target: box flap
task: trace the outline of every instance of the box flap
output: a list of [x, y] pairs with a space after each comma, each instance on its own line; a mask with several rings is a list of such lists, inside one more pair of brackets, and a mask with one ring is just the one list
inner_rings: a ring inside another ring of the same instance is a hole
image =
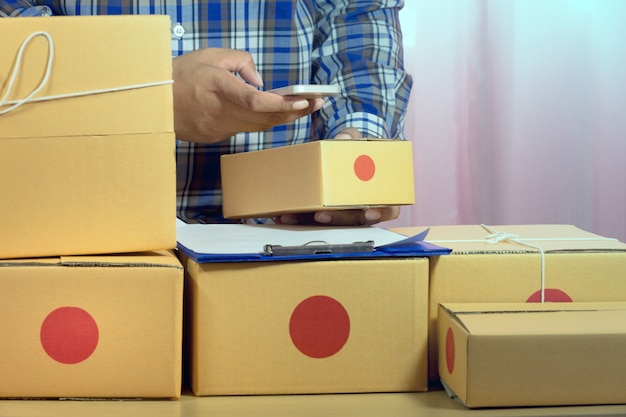
[[[537, 252], [536, 247], [540, 247], [545, 253], [552, 253], [573, 251], [600, 252], [613, 251], [626, 252], [626, 244], [615, 239], [599, 235], [582, 230], [572, 225], [501, 225], [497, 226], [475, 225], [432, 226], [426, 241], [451, 248], [453, 254], [510, 253]], [[424, 227], [393, 228], [392, 230], [402, 234], [409, 235], [418, 229], [423, 231]]]
[[16, 259], [0, 260], [0, 267], [15, 267], [34, 266], [39, 267], [56, 266], [79, 267], [142, 267], [173, 268], [182, 269], [182, 266], [172, 250], [121, 254], [73, 256], [66, 256], [51, 258]]
[[[0, 64], [0, 98], [8, 93], [8, 103], [0, 107], [0, 111], [8, 109], [12, 103], [26, 98], [42, 84], [41, 89], [31, 99], [94, 92], [92, 94], [26, 103], [5, 114], [0, 114], [0, 139], [11, 138], [46, 137], [136, 133], [173, 132], [173, 109], [167, 104], [172, 102], [170, 32], [170, 20], [168, 16], [61, 16], [47, 19], [38, 17], [3, 20], [0, 26], [0, 55], [4, 58]], [[16, 76], [11, 92], [7, 81], [11, 78], [15, 67]], [[117, 93], [96, 91], [126, 89]], [[146, 38], [151, 40], [151, 48], [145, 48]], [[34, 37], [24, 45], [29, 36], [38, 33], [42, 34]], [[18, 53], [23, 44], [25, 48], [19, 60]], [[45, 73], [49, 67], [49, 77], [46, 82]], [[154, 83], [158, 85], [138, 87]]]
[[591, 334], [600, 334], [626, 332], [626, 302], [579, 302], [577, 303], [502, 303], [442, 304], [442, 308], [458, 321], [470, 334], [476, 336], [499, 335], [515, 336], [547, 334], [552, 335]]

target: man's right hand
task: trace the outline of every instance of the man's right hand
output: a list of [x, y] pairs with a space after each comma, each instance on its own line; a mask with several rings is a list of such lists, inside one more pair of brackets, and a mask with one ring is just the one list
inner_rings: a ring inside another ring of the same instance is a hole
[[177, 138], [181, 140], [203, 143], [215, 143], [226, 139], [240, 132], [265, 131], [277, 125], [288, 123], [320, 109], [323, 105], [323, 99], [308, 100], [296, 97], [282, 96], [276, 94], [257, 90], [263, 83], [250, 54], [246, 52], [222, 48], [205, 48], [185, 54], [173, 59], [174, 126]]

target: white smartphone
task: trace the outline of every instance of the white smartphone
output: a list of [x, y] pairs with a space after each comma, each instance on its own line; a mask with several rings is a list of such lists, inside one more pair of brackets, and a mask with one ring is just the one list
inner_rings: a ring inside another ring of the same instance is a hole
[[321, 98], [338, 94], [342, 91], [338, 85], [304, 84], [300, 85], [293, 85], [270, 90], [267, 91], [285, 96], [287, 95], [292, 96], [296, 96], [308, 99]]

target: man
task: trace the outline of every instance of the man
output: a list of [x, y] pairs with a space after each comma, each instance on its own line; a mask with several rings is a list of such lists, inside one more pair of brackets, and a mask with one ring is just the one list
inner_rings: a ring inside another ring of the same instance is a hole
[[[398, 14], [403, 4], [401, 0], [82, 0], [0, 0], [0, 17], [110, 14], [165, 14], [171, 17], [174, 91], [174, 120], [177, 139], [177, 193], [178, 216], [187, 222], [222, 222], [219, 155], [299, 143], [316, 139], [373, 137], [382, 138], [404, 138], [403, 123], [411, 86], [411, 78], [403, 69], [402, 45]], [[396, 206], [381, 209], [328, 211], [280, 216], [276, 221], [283, 223], [308, 223], [334, 225], [371, 224], [395, 218], [400, 212]], [[339, 96], [312, 100], [280, 96], [264, 91], [293, 84], [339, 84], [343, 90]]]

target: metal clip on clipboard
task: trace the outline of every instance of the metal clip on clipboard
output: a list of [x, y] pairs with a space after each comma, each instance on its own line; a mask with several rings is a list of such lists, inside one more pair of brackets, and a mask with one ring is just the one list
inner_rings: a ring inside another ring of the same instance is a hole
[[333, 254], [360, 253], [374, 252], [374, 240], [370, 240], [365, 242], [356, 242], [348, 244], [332, 244], [322, 241], [314, 241], [308, 242], [302, 245], [294, 246], [287, 246], [267, 244], [264, 247], [264, 255], [281, 256], [308, 255]]

